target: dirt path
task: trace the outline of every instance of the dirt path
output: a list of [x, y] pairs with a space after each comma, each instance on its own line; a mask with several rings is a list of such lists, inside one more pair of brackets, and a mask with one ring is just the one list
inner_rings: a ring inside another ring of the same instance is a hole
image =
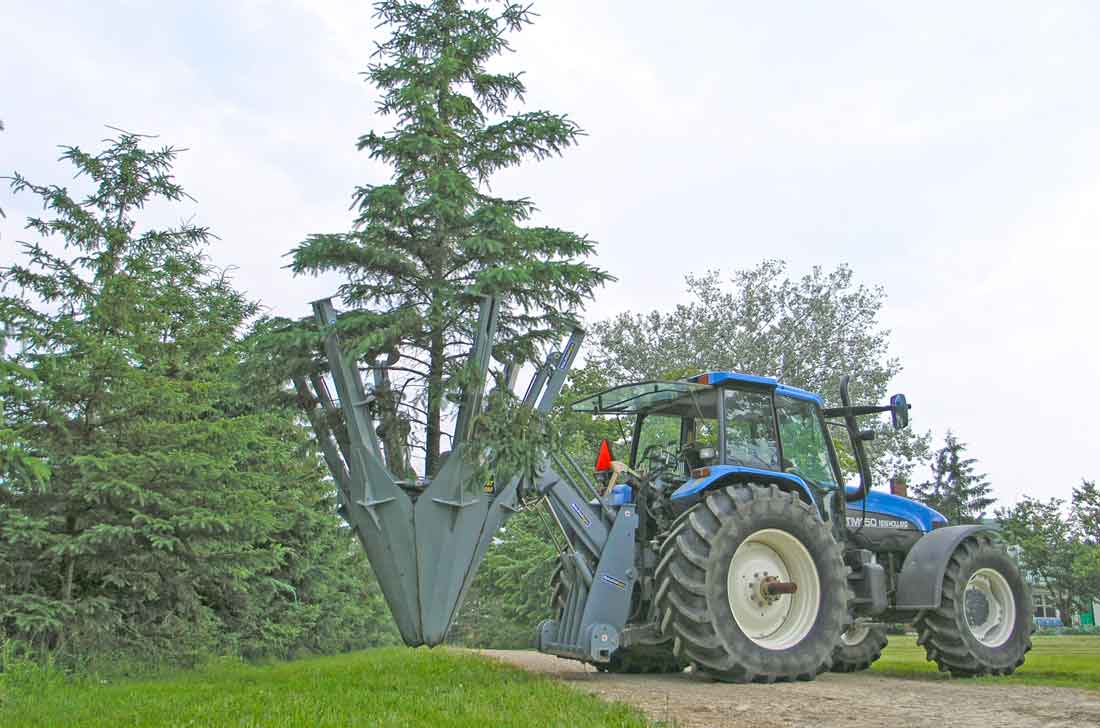
[[590, 666], [533, 652], [482, 650], [482, 654], [537, 672], [550, 674], [601, 697], [634, 705], [656, 720], [673, 721], [686, 728], [722, 728], [740, 726], [763, 728], [810, 725], [819, 727], [900, 728], [910, 726], [1004, 728], [1020, 728], [1036, 726], [1100, 727], [1100, 694], [1075, 689], [1009, 685], [972, 684], [964, 681], [932, 682], [872, 676], [868, 674], [825, 674], [813, 682], [769, 685], [735, 685], [716, 683], [688, 673], [677, 675], [614, 675], [598, 673]]

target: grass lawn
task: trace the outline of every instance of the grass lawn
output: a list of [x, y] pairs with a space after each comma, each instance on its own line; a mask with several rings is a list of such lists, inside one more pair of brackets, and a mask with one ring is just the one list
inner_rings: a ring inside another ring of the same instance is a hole
[[482, 727], [498, 725], [542, 727], [553, 726], [649, 726], [641, 713], [622, 705], [608, 704], [555, 681], [471, 655], [427, 649], [387, 648], [338, 656], [259, 666], [226, 663], [162, 678], [99, 684], [92, 681], [28, 680], [14, 686], [0, 682], [0, 726], [7, 728], [55, 726], [216, 726], [280, 728], [286, 726], [381, 726]]
[[[978, 679], [998, 684], [1013, 683], [1083, 688], [1100, 691], [1100, 636], [1034, 636], [1032, 651], [1028, 653], [1024, 665], [1011, 676]], [[926, 662], [924, 648], [916, 645], [915, 637], [890, 635], [889, 644], [882, 657], [871, 669], [877, 674], [920, 679], [941, 680], [951, 679], [947, 673], [939, 673], [935, 663]]]

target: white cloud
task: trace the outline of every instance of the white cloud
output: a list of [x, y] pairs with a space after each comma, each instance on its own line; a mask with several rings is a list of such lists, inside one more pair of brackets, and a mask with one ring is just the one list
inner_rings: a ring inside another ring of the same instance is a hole
[[[1100, 396], [1091, 385], [1100, 351], [1094, 331], [1100, 167], [1100, 101], [1090, 92], [1100, 53], [1093, 36], [1098, 12], [1092, 4], [1029, 5], [935, 3], [918, 6], [699, 2], [679, 5], [559, 0], [538, 4], [541, 19], [518, 36], [500, 66], [527, 71], [528, 107], [569, 112], [590, 134], [565, 157], [500, 175], [493, 188], [501, 194], [529, 195], [541, 206], [541, 220], [587, 233], [600, 242], [600, 263], [621, 278], [592, 304], [590, 316], [676, 304], [684, 272], [751, 265], [763, 257], [786, 257], [795, 271], [848, 261], [863, 280], [886, 283], [892, 297], [884, 316], [907, 367], [896, 384], [911, 396], [917, 426], [957, 430], [1006, 500], [1025, 494], [1065, 496], [1079, 475], [1094, 477]], [[189, 148], [176, 171], [198, 203], [174, 212], [210, 225], [223, 239], [211, 252], [216, 264], [238, 267], [238, 283], [282, 314], [303, 315], [310, 300], [331, 291], [335, 280], [289, 279], [282, 255], [308, 233], [344, 229], [352, 186], [384, 177], [386, 171], [353, 149], [356, 136], [375, 125], [373, 92], [360, 76], [379, 36], [369, 3], [349, 0], [250, 0], [234, 3], [22, 3], [5, 9], [0, 41], [12, 61], [1, 66], [0, 170], [18, 169], [39, 180], [63, 181], [55, 144], [95, 145], [107, 123], [161, 135], [162, 141]], [[2, 197], [0, 259], [7, 260], [31, 200]]]

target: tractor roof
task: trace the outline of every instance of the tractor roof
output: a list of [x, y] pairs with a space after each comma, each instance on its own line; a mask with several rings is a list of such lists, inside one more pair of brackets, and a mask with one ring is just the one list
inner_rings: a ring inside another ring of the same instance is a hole
[[687, 415], [701, 408], [714, 409], [714, 388], [736, 383], [759, 385], [774, 388], [778, 394], [814, 402], [823, 406], [821, 396], [780, 383], [771, 378], [726, 371], [705, 373], [680, 381], [648, 381], [621, 385], [584, 398], [573, 403], [571, 410], [596, 414], [633, 414], [652, 411], [659, 409], [662, 413], [679, 414], [678, 410], [683, 409]]
[[715, 386], [719, 386], [730, 383], [744, 383], [762, 385], [774, 387], [777, 393], [786, 396], [816, 402], [819, 406], [824, 406], [824, 402], [821, 396], [802, 389], [780, 383], [774, 378], [728, 371], [709, 371], [686, 379], [690, 382]]
[[698, 397], [709, 393], [714, 400], [713, 389], [707, 385], [680, 381], [647, 381], [618, 386], [587, 397], [573, 403], [571, 407], [574, 411], [598, 414], [634, 414], [645, 411], [649, 411], [659, 406], [672, 407], [678, 403], [690, 403]]

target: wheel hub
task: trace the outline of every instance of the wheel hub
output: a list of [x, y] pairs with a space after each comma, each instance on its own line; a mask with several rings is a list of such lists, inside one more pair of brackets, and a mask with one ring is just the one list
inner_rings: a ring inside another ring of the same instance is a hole
[[870, 628], [867, 624], [857, 623], [849, 627], [841, 636], [841, 642], [847, 646], [855, 646], [861, 644], [866, 638], [870, 632]]
[[969, 579], [963, 592], [963, 607], [966, 623], [971, 633], [977, 641], [988, 647], [998, 647], [1006, 642], [1011, 636], [1015, 625], [1016, 615], [1015, 599], [1011, 589], [1003, 575], [994, 569], [984, 568], [974, 572]]
[[777, 529], [764, 529], [749, 535], [738, 547], [730, 561], [727, 582], [729, 604], [736, 623], [748, 638], [762, 647], [775, 650], [784, 649], [800, 642], [813, 628], [820, 602], [820, 582], [815, 565], [808, 551], [795, 536]]

